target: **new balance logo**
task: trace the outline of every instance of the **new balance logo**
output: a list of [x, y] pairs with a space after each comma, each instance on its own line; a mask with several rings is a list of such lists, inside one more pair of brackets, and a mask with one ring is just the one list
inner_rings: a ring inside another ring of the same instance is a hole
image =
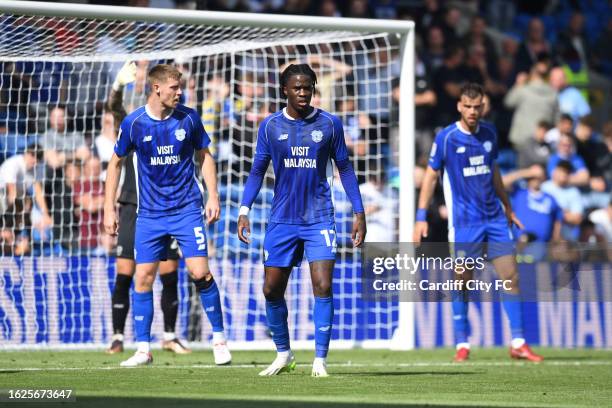
[[205, 250], [206, 248], [206, 244], [201, 244], [198, 246], [198, 250]]
[[148, 142], [152, 141], [152, 135], [148, 135], [144, 137], [143, 142]]
[[208, 312], [212, 312], [216, 309], [215, 308], [214, 306], [212, 306], [205, 308], [205, 311]]
[[134, 319], [137, 321], [142, 321], [144, 320], [144, 316], [134, 316]]
[[324, 327], [320, 327], [319, 330], [320, 331], [324, 332], [328, 332], [330, 330], [331, 326], [322, 326]]
[[288, 138], [288, 134], [286, 133], [281, 134], [278, 138], [278, 141], [281, 141], [289, 139]]
[[457, 148], [456, 153], [464, 153], [466, 152], [466, 148], [465, 146], [461, 146]]

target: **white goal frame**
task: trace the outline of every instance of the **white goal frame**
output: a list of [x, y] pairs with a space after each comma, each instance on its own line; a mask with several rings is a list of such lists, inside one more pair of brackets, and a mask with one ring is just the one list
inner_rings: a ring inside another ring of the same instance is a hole
[[[399, 113], [399, 168], [400, 172], [399, 217], [399, 242], [411, 242], [414, 223], [415, 199], [414, 174], [415, 161], [414, 136], [415, 123], [414, 108], [415, 23], [411, 21], [342, 18], [223, 12], [164, 9], [56, 3], [4, 0], [0, 0], [0, 12], [29, 15], [82, 18], [96, 18], [129, 21], [138, 21], [201, 25], [238, 26], [285, 29], [339, 30], [373, 33], [389, 33], [397, 35], [400, 40], [400, 61], [401, 67]], [[339, 348], [353, 347], [376, 348], [390, 348], [398, 350], [413, 349], [415, 344], [414, 321], [414, 305], [409, 302], [399, 302], [399, 325], [391, 341], [382, 340], [366, 341], [359, 344], [337, 344], [332, 346]], [[355, 343], [345, 341], [341, 343]]]

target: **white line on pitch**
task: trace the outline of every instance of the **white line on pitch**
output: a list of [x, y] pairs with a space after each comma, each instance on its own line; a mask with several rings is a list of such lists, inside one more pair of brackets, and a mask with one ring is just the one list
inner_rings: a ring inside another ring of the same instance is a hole
[[[370, 367], [400, 367], [404, 368], [417, 367], [491, 367], [533, 365], [533, 363], [525, 362], [503, 362], [465, 362], [460, 364], [449, 362], [422, 362], [389, 364], [385, 363], [355, 363], [351, 362], [341, 363], [328, 363], [327, 367], [351, 367], [355, 368]], [[116, 365], [105, 367], [36, 367], [14, 368], [0, 368], [0, 372], [31, 371], [85, 371], [122, 370], [127, 368]], [[160, 364], [141, 368], [148, 369], [148, 368], [169, 369], [203, 369], [220, 368], [224, 369], [233, 368], [255, 368], [267, 366], [267, 364], [236, 364], [225, 366], [219, 366], [212, 364], [178, 365], [170, 365]], [[540, 365], [547, 366], [607, 366], [612, 365], [612, 361], [608, 360], [594, 360], [590, 361], [546, 361]], [[302, 363], [297, 367], [310, 367], [310, 364]]]

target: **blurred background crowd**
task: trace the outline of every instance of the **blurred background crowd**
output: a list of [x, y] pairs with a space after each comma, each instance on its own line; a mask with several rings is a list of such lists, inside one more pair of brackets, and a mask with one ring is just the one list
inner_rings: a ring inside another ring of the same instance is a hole
[[[457, 120], [456, 102], [461, 85], [467, 81], [481, 83], [487, 92], [485, 120], [496, 124], [500, 150], [498, 161], [518, 215], [527, 227], [518, 233], [526, 241], [612, 242], [612, 122], [609, 115], [612, 110], [612, 12], [606, 0], [508, 1], [321, 0], [131, 0], [131, 6], [347, 17], [414, 20], [416, 25], [415, 108], [416, 184], [419, 188], [435, 132]], [[122, 64], [108, 64], [104, 67], [56, 62], [0, 62], [0, 254], [112, 253], [113, 241], [101, 232], [104, 168], [110, 158], [116, 137], [112, 114], [103, 110], [108, 91]], [[333, 45], [295, 50], [310, 56], [306, 59], [319, 74], [319, 87], [312, 104], [339, 115], [344, 123], [347, 144], [352, 153], [368, 215], [368, 241], [397, 241], [397, 215], [398, 163], [398, 138], [399, 58], [396, 46], [385, 44], [382, 52], [368, 52], [377, 44], [362, 41], [339, 50]], [[184, 71], [185, 104], [198, 110], [207, 131], [213, 136], [221, 180], [222, 199], [231, 201], [217, 232], [232, 226], [241, 189], [224, 186], [229, 176], [238, 187], [248, 173], [248, 161], [240, 158], [251, 157], [258, 121], [280, 106], [258, 101], [280, 99], [275, 79], [257, 74], [258, 60], [237, 62], [245, 68], [237, 74], [236, 89], [230, 92], [231, 81], [222, 70], [228, 60], [173, 61]], [[440, 189], [429, 210], [431, 241], [447, 241], [447, 209]], [[135, 79], [124, 92], [128, 112], [144, 103], [147, 62], [140, 61]], [[350, 208], [338, 187], [339, 236], [350, 227]], [[70, 44], [72, 33], [54, 26], [57, 44]], [[121, 39], [111, 33], [97, 39], [120, 48]], [[117, 1], [76, 1], [80, 3], [125, 5]], [[259, 202], [269, 202], [271, 191], [264, 189]], [[274, 59], [276, 67], [295, 61]], [[221, 232], [217, 247], [227, 245]], [[89, 81], [100, 86], [78, 86]], [[338, 92], [336, 83], [346, 88]], [[229, 101], [230, 93], [239, 97]], [[386, 94], [391, 97], [367, 97]], [[206, 73], [202, 79], [195, 72]]]

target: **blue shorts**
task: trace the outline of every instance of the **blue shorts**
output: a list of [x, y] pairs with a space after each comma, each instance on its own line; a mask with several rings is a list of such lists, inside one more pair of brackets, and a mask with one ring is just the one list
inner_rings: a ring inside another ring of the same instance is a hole
[[300, 264], [304, 255], [305, 250], [308, 262], [324, 260], [335, 260], [337, 251], [335, 223], [332, 221], [304, 225], [273, 223], [268, 224], [264, 241], [264, 265], [274, 267], [294, 267]]
[[135, 244], [135, 260], [136, 264], [156, 262], [165, 258], [167, 247], [172, 237], [176, 238], [184, 258], [197, 257], [208, 257], [207, 249], [206, 228], [201, 210], [191, 211], [170, 215], [162, 215], [153, 217], [138, 215], [136, 221]]
[[476, 257], [482, 256], [485, 252], [485, 248], [489, 259], [493, 259], [501, 256], [513, 254], [515, 250], [513, 234], [511, 229], [508, 225], [507, 220], [500, 220], [490, 221], [478, 226], [462, 227], [451, 227], [449, 230], [449, 241], [451, 244], [452, 251], [453, 256]]

